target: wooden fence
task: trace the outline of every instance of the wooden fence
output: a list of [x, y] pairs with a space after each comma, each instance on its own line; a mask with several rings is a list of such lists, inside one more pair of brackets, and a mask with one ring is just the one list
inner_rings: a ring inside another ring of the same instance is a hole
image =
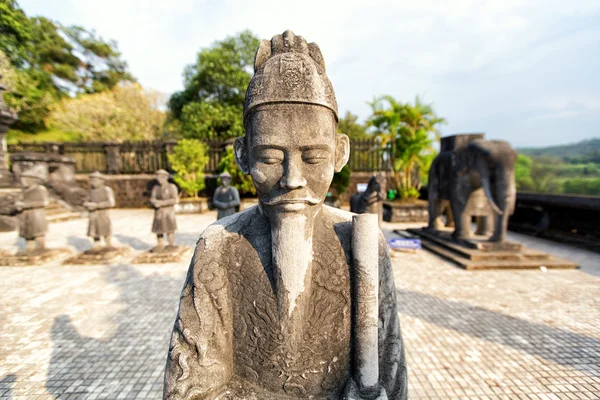
[[[66, 155], [75, 159], [75, 168], [77, 173], [90, 173], [96, 171], [111, 174], [129, 174], [152, 173], [159, 169], [170, 169], [167, 154], [172, 151], [177, 141], [164, 141], [128, 142], [114, 143], [110, 142], [52, 143], [27, 143], [8, 145], [8, 152], [13, 154], [23, 152], [50, 153]], [[385, 171], [389, 169], [389, 155], [376, 137], [367, 139], [351, 140], [351, 152], [349, 162], [350, 170], [354, 172], [368, 172]], [[204, 173], [215, 173], [227, 147], [233, 145], [233, 139], [207, 141], [209, 160]]]

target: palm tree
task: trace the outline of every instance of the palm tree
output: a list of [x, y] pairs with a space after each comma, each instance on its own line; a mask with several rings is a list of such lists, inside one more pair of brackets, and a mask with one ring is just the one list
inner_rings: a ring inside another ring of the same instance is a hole
[[434, 150], [432, 145], [434, 140], [439, 140], [438, 125], [445, 123], [445, 119], [436, 116], [431, 105], [423, 103], [417, 95], [414, 105], [408, 103], [404, 104], [397, 101], [390, 95], [386, 95], [374, 100], [371, 104], [373, 112], [366, 124], [375, 128], [375, 133], [382, 137], [383, 146], [389, 147], [392, 160], [391, 171], [398, 191], [402, 199], [418, 198], [423, 173], [427, 171], [432, 160]]

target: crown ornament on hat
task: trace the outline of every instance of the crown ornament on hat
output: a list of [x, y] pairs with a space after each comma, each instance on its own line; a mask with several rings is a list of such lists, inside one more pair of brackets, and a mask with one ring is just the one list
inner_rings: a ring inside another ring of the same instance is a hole
[[246, 92], [244, 111], [244, 122], [248, 117], [252, 110], [259, 105], [275, 103], [299, 103], [320, 105], [330, 109], [338, 121], [338, 108], [333, 88], [326, 74], [324, 61], [321, 51], [316, 43], [308, 43], [302, 36], [297, 36], [290, 30], [286, 30], [283, 34], [274, 36], [270, 41], [266, 40], [262, 41], [256, 53], [254, 63], [254, 74]]

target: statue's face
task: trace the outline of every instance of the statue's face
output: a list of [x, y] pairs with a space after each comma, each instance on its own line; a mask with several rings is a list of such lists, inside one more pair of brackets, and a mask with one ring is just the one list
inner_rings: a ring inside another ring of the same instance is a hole
[[302, 104], [272, 104], [258, 107], [251, 116], [249, 137], [247, 137], [247, 165], [254, 182], [259, 199], [264, 206], [287, 212], [302, 211], [309, 207], [320, 206], [329, 189], [334, 173], [347, 162], [348, 137], [336, 134], [336, 123], [333, 113], [325, 107]]
[[163, 174], [160, 174], [155, 177], [160, 185], [165, 185], [168, 181], [168, 176]]
[[93, 177], [95, 178], [90, 178], [90, 184], [92, 188], [96, 188], [101, 186], [103, 184], [103, 180], [99, 179], [101, 178], [97, 178]]
[[231, 178], [223, 177], [222, 179], [221, 177], [221, 182], [222, 186], [226, 188], [230, 186], [231, 182]]

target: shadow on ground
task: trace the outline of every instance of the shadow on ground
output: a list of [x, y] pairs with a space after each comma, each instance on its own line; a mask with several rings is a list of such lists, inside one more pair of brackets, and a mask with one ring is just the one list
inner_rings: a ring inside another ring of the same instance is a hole
[[119, 234], [115, 234], [114, 237], [123, 245], [129, 246], [136, 250], [148, 250], [155, 246], [155, 244], [151, 244], [144, 241], [134, 236], [130, 236]]
[[508, 347], [545, 359], [554, 363], [578, 370], [593, 376], [600, 377], [600, 365], [598, 361], [600, 354], [600, 340], [561, 329], [537, 323], [527, 321], [466, 304], [442, 299], [422, 293], [407, 291], [397, 291], [398, 296], [399, 312], [442, 327]]
[[68, 399], [82, 399], [97, 393], [99, 399], [135, 398], [142, 393], [146, 394], [145, 398], [161, 398], [163, 375], [170, 335], [175, 319], [184, 277], [176, 278], [159, 275], [144, 276], [128, 265], [115, 265], [106, 270], [104, 279], [119, 288], [119, 299], [124, 309], [112, 318], [117, 327], [113, 335], [108, 338], [98, 339], [82, 336], [67, 315], [57, 317], [50, 332], [54, 343], [45, 387], [49, 393], [57, 397], [68, 394]]
[[0, 394], [2, 399], [5, 400], [12, 400], [13, 396], [12, 392], [12, 388], [14, 384], [16, 381], [16, 376], [12, 374], [9, 374], [0, 379]]

